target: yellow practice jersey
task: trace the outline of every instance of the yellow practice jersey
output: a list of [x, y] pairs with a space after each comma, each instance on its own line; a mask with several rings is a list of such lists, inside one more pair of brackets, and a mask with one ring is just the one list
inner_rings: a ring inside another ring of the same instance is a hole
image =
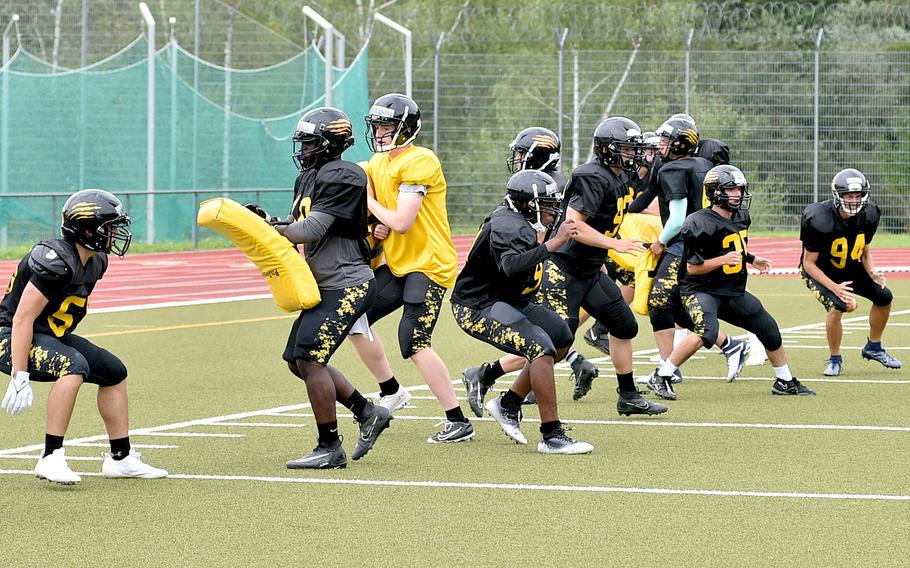
[[392, 160], [389, 153], [376, 153], [368, 162], [367, 173], [377, 201], [385, 207], [396, 211], [400, 185], [404, 184], [425, 186], [427, 191], [412, 227], [404, 234], [393, 232], [382, 242], [386, 261], [393, 275], [402, 276], [415, 272], [423, 273], [440, 286], [451, 288], [455, 284], [457, 265], [457, 254], [452, 241], [446, 206], [446, 182], [437, 156], [429, 149], [411, 145]]

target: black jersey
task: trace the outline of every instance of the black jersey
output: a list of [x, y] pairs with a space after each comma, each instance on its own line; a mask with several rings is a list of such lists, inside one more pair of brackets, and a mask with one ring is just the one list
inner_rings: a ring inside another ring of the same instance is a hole
[[[804, 257], [805, 251], [818, 252], [817, 266], [829, 277], [836, 282], [847, 280], [848, 275], [858, 270], [863, 271], [861, 259], [866, 245], [871, 243], [878, 226], [880, 211], [876, 204], [869, 202], [860, 213], [844, 220], [833, 199], [809, 205], [803, 212], [800, 235]], [[800, 267], [803, 264], [801, 256]]]
[[[685, 199], [687, 203], [687, 216], [708, 206], [709, 204], [704, 193], [703, 186], [705, 175], [713, 166], [711, 162], [703, 158], [692, 157], [663, 162], [660, 166], [656, 182], [661, 222], [665, 226], [670, 215], [669, 204], [673, 200]], [[670, 244], [677, 240], [678, 236], [666, 244]]]
[[680, 294], [692, 294], [696, 292], [704, 292], [719, 296], [741, 296], [745, 291], [747, 276], [747, 267], [744, 259], [738, 266], [722, 266], [706, 274], [698, 276], [689, 275], [686, 270], [686, 263], [701, 264], [706, 260], [722, 256], [732, 251], [738, 251], [745, 255], [747, 251], [748, 231], [751, 221], [748, 210], [736, 211], [730, 220], [710, 208], [704, 208], [688, 216], [684, 222], [680, 233], [684, 244], [684, 263], [680, 263]]
[[546, 247], [538, 242], [536, 232], [522, 215], [505, 206], [500, 206], [484, 221], [469, 253], [464, 267], [458, 276], [452, 295], [452, 302], [480, 309], [501, 301], [520, 306], [528, 304], [540, 285], [543, 274], [543, 262], [551, 255]]
[[337, 219], [329, 228], [326, 235], [344, 238], [362, 240], [368, 258], [369, 248], [365, 240], [368, 234], [367, 179], [365, 172], [357, 164], [337, 159], [316, 169], [305, 171], [298, 176], [295, 185], [295, 194], [291, 214], [295, 220], [300, 221], [312, 212], [322, 212], [333, 216]]
[[[587, 216], [586, 223], [597, 231], [611, 237], [616, 236], [633, 195], [630, 174], [624, 171], [618, 175], [595, 159], [577, 168], [573, 171], [567, 186], [563, 203], [563, 219], [567, 218], [564, 211], [569, 207]], [[557, 250], [553, 258], [561, 269], [579, 278], [589, 278], [597, 275], [607, 256], [607, 249], [590, 246], [571, 239]]]
[[48, 299], [48, 303], [36, 319], [33, 328], [33, 332], [60, 337], [72, 333], [86, 315], [90, 296], [96, 283], [104, 274], [108, 265], [107, 254], [97, 253], [83, 266], [75, 245], [63, 239], [40, 241], [21, 261], [12, 276], [5, 296], [0, 304], [0, 327], [10, 327], [26, 285], [30, 282]]

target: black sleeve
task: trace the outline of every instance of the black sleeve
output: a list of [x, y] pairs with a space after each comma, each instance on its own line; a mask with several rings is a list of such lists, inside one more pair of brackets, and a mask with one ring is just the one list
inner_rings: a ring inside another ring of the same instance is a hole
[[509, 223], [499, 223], [497, 219], [492, 219], [491, 224], [490, 244], [492, 253], [501, 270], [509, 277], [525, 272], [550, 257], [550, 253], [546, 246], [537, 243], [536, 233], [529, 227], [525, 230], [518, 230]]
[[603, 183], [594, 176], [586, 175], [577, 176], [573, 175], [567, 187], [567, 192], [570, 196], [567, 206], [589, 217], [595, 215], [600, 207], [604, 199], [606, 187], [606, 183]]
[[72, 270], [63, 258], [59, 255], [57, 251], [43, 243], [38, 243], [29, 254], [28, 263], [32, 275], [29, 281], [47, 298], [56, 291], [69, 284], [72, 278]]
[[880, 217], [880, 210], [876, 204], [870, 202], [867, 207], [867, 228], [865, 230], [865, 240], [867, 244], [871, 243], [875, 234], [876, 233]]
[[333, 163], [325, 166], [319, 170], [316, 180], [315, 196], [311, 205], [311, 211], [319, 211], [343, 219], [355, 219], [362, 209], [361, 202], [366, 199], [366, 177], [364, 173]]
[[633, 200], [628, 207], [627, 212], [630, 213], [640, 213], [650, 205], [656, 195], [654, 188], [649, 183], [642, 192], [640, 192]]
[[687, 263], [695, 265], [703, 264], [705, 260], [703, 252], [701, 248], [700, 240], [702, 232], [694, 221], [694, 217], [690, 216], [684, 222], [680, 233], [684, 242], [685, 258]]
[[800, 229], [800, 238], [804, 247], [807, 251], [819, 253], [823, 251], [827, 243], [825, 238], [821, 232], [817, 230], [813, 223], [813, 212], [811, 208], [804, 211]]
[[661, 167], [659, 174], [659, 182], [660, 190], [667, 202], [680, 199], [687, 199], [688, 195], [687, 174], [686, 170], [680, 167], [675, 167], [668, 164]]

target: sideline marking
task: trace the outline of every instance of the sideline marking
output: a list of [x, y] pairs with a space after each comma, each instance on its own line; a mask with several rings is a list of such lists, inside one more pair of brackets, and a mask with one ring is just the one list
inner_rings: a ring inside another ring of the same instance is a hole
[[[172, 474], [167, 477], [173, 479], [233, 481], [252, 481], [276, 483], [292, 483], [326, 485], [344, 485], [397, 487], [514, 490], [557, 492], [615, 493], [733, 497], [776, 498], [842, 500], [893, 501], [910, 501], [910, 495], [829, 493], [778, 492], [656, 488], [628, 487], [555, 485], [496, 483], [468, 482], [449, 482], [316, 478], [261, 476], [186, 474]], [[24, 470], [0, 470], [0, 474], [33, 476], [35, 472]], [[100, 477], [101, 473], [91, 472], [76, 472], [79, 476]]]

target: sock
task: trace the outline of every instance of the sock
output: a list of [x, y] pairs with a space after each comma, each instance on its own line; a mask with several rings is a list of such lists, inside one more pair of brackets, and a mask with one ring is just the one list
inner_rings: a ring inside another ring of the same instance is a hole
[[633, 372], [627, 373], [617, 373], [617, 378], [619, 390], [623, 392], [631, 392], [637, 390], [634, 383], [633, 376]]
[[119, 461], [125, 458], [129, 455], [131, 447], [129, 438], [128, 436], [122, 438], [114, 439], [110, 439], [111, 455], [115, 461]]
[[63, 443], [64, 437], [47, 434], [45, 436], [45, 444], [44, 457], [54, 453], [52, 452], [63, 447]]
[[570, 366], [575, 363], [576, 359], [579, 357], [579, 353], [573, 349], [570, 349], [567, 355], [565, 360]]
[[833, 355], [833, 353], [830, 357], [831, 362], [841, 363], [843, 362], [842, 355]]
[[519, 409], [524, 399], [510, 389], [511, 390], [506, 391], [501, 400], [501, 404], [503, 408], [508, 409], [514, 411]]
[[464, 415], [460, 406], [457, 406], [452, 409], [445, 411], [446, 419], [450, 422], [468, 422], [467, 418]]
[[317, 424], [318, 436], [319, 441], [324, 444], [331, 444], [339, 439], [337, 421], [331, 421], [333, 422], [322, 424]]
[[561, 424], [559, 420], [548, 422], [542, 422], [540, 426], [540, 431], [543, 436], [546, 437], [553, 434], [557, 430]]
[[785, 364], [779, 367], [773, 367], [776, 377], [781, 380], [787, 382], [791, 381], [793, 378], [790, 371], [788, 364]]
[[360, 417], [365, 409], [368, 402], [359, 391], [355, 389], [351, 395], [347, 400], [340, 400], [341, 404], [352, 411], [355, 417]]
[[658, 375], [665, 377], [671, 377], [677, 371], [678, 367], [668, 360], [663, 362], [658, 371]]
[[391, 378], [385, 381], [379, 383], [380, 391], [381, 396], [386, 396], [394, 394], [398, 392], [400, 386], [395, 377], [393, 375]]
[[505, 373], [498, 359], [493, 362], [486, 365], [481, 368], [481, 381], [485, 384], [490, 385], [494, 383], [498, 378], [502, 377]]
[[879, 351], [883, 350], [880, 340], [879, 342], [874, 342], [867, 338], [867, 343], [865, 347], [866, 350], [875, 351]]

